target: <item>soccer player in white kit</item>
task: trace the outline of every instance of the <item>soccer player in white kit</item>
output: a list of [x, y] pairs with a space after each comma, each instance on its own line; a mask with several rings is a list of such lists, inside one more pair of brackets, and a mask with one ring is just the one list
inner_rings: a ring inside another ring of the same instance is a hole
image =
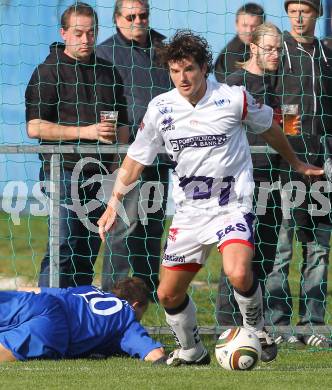
[[174, 189], [173, 193], [176, 209], [163, 258], [158, 297], [165, 310], [166, 318], [179, 346], [169, 357], [167, 364], [176, 366], [183, 364], [209, 364], [210, 356], [201, 341], [197, 330], [196, 309], [187, 292], [188, 286], [203, 264], [212, 245], [216, 244], [223, 257], [223, 268], [233, 286], [243, 319], [243, 325], [258, 335], [263, 348], [262, 361], [273, 361], [277, 354], [277, 347], [264, 328], [261, 289], [251, 267], [254, 248], [253, 227], [254, 217], [251, 206], [253, 183], [250, 150], [245, 132], [247, 127], [262, 136], [294, 169], [305, 175], [318, 176], [324, 174], [322, 169], [299, 161], [279, 126], [272, 119], [273, 113], [271, 107], [257, 104], [244, 87], [232, 87], [206, 80], [212, 68], [212, 54], [205, 39], [187, 30], [178, 31], [168, 44], [161, 48], [159, 54], [169, 69], [172, 80], [176, 88], [153, 99], [150, 103], [134, 142], [130, 147], [117, 178], [108, 207], [98, 222], [100, 236], [104, 241], [106, 232], [110, 230], [115, 220], [120, 201], [133, 183], [137, 180], [145, 166], [152, 164], [162, 144], [175, 164], [173, 175]]

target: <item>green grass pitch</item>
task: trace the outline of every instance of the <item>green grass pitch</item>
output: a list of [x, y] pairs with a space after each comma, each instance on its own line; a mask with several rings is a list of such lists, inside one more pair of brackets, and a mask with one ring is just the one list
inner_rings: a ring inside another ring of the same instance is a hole
[[[260, 365], [251, 372], [229, 372], [222, 369], [214, 357], [209, 367], [191, 367], [171, 368], [162, 366], [158, 367], [136, 360], [127, 358], [112, 358], [104, 360], [31, 361], [25, 363], [19, 362], [0, 365], [0, 389], [109, 389], [182, 389], [265, 389], [327, 389], [332, 387], [332, 351], [320, 351], [308, 348], [300, 350], [281, 348], [277, 361], [268, 365]], [[8, 215], [0, 212], [0, 281], [10, 279], [34, 285], [37, 280], [40, 261], [44, 253], [47, 237], [47, 226], [45, 218], [28, 216], [22, 217], [20, 225], [13, 225]], [[190, 290], [198, 308], [198, 325], [215, 325], [214, 306], [217, 284], [220, 268], [220, 259], [218, 253], [213, 251], [206, 266], [198, 275]], [[298, 303], [299, 273], [302, 260], [299, 249], [299, 244], [294, 242], [295, 253], [290, 273], [290, 279], [295, 309]], [[163, 310], [158, 305], [151, 305], [142, 323], [147, 326], [165, 326]], [[332, 302], [331, 304], [332, 286], [331, 281], [332, 275], [330, 269], [326, 323], [331, 324]], [[175, 347], [170, 337], [160, 336], [161, 341], [165, 343], [168, 352]], [[97, 259], [95, 283], [100, 283], [101, 256]], [[213, 355], [213, 338], [205, 335], [204, 340]], [[293, 324], [297, 321], [298, 316], [294, 315]]]
[[0, 365], [0, 389], [117, 389], [182, 389], [235, 389], [239, 390], [258, 389], [268, 390], [273, 389], [291, 390], [302, 389], [331, 389], [332, 371], [331, 352], [316, 352], [309, 350], [293, 351], [281, 350], [276, 362], [264, 366], [260, 366], [249, 372], [226, 371], [219, 367], [215, 359], [213, 359], [211, 365], [206, 367], [186, 367], [172, 368], [165, 366], [154, 366], [149, 363], [127, 358], [112, 358], [105, 360], [75, 360], [53, 361], [37, 361], [9, 363]]

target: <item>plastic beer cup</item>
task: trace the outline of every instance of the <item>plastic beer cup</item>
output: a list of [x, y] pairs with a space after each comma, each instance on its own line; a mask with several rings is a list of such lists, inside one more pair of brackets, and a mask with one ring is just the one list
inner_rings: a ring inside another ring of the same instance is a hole
[[298, 115], [298, 105], [296, 104], [290, 104], [288, 105], [282, 105], [281, 107], [283, 119], [283, 126], [284, 134], [287, 135], [292, 136], [299, 135], [299, 131], [295, 126], [296, 118]]
[[[101, 122], [105, 122], [114, 123], [116, 129], [117, 124], [118, 112], [119, 111], [100, 111], [100, 118]], [[114, 142], [104, 137], [100, 137], [99, 140], [104, 143], [108, 143], [111, 144]]]

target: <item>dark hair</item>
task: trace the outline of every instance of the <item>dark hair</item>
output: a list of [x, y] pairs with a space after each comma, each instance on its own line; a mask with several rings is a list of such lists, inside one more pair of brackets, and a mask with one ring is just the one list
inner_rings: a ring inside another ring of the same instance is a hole
[[63, 13], [61, 17], [61, 27], [65, 30], [67, 30], [70, 26], [69, 27], [69, 22], [70, 16], [74, 13], [77, 15], [81, 15], [91, 17], [94, 21], [94, 25], [96, 32], [98, 29], [98, 17], [96, 12], [89, 4], [82, 2], [74, 2], [76, 3], [72, 5], [67, 8]]
[[163, 66], [168, 67], [168, 62], [178, 62], [184, 59], [193, 58], [200, 67], [202, 69], [205, 64], [207, 65], [206, 78], [212, 69], [212, 52], [206, 39], [198, 35], [196, 35], [190, 30], [177, 30], [177, 31], [168, 44], [164, 44], [156, 48], [157, 56]]
[[259, 16], [262, 18], [262, 22], [266, 21], [265, 20], [265, 13], [263, 7], [255, 3], [249, 3], [245, 4], [238, 9], [236, 13], [236, 20], [240, 14], [247, 14], [255, 16]]
[[[123, 1], [125, 0], [116, 0], [115, 2], [113, 14], [113, 23], [116, 24], [116, 16], [117, 16], [121, 15], [123, 6]], [[149, 8], [150, 10], [149, 4], [149, 0], [128, 0], [131, 1], [136, 1], [140, 3], [141, 3], [142, 6], [146, 8], [146, 9], [149, 14]]]
[[149, 302], [149, 290], [143, 280], [139, 278], [135, 277], [127, 277], [120, 280], [113, 285], [112, 291], [115, 295], [121, 299], [127, 300], [129, 304], [133, 304], [134, 302], [138, 302], [140, 306], [147, 306]]

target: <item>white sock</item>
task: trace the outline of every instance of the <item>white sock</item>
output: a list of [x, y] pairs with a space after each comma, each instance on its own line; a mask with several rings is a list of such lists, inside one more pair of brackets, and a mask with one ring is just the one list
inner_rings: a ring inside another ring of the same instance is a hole
[[199, 336], [198, 332], [196, 316], [196, 309], [193, 302], [189, 297], [188, 303], [183, 310], [175, 314], [171, 314], [165, 311], [166, 321], [170, 327], [178, 344], [181, 348], [180, 352], [179, 357], [188, 360], [195, 360], [201, 356], [204, 350], [204, 348]]
[[259, 283], [255, 291], [252, 295], [248, 297], [241, 294], [234, 289], [234, 296], [239, 306], [239, 308], [243, 318], [243, 326], [253, 332], [261, 331], [264, 325], [263, 309], [263, 305], [262, 292]]

